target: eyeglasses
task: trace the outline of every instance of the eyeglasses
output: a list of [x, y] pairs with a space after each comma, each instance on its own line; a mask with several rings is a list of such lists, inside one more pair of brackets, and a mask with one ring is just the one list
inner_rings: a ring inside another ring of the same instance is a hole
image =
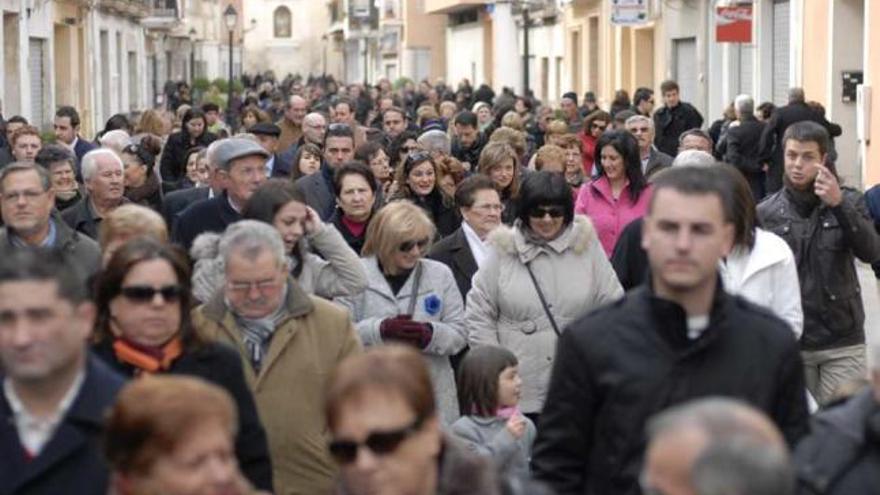
[[157, 288], [149, 286], [142, 286], [138, 285], [123, 287], [120, 290], [121, 295], [135, 303], [141, 304], [145, 304], [154, 300], [156, 294], [161, 294], [163, 301], [171, 303], [178, 301], [181, 298], [182, 288], [177, 284], [164, 286]]
[[423, 418], [418, 418], [410, 425], [398, 430], [379, 432], [371, 432], [363, 442], [357, 442], [346, 440], [334, 440], [328, 444], [329, 451], [339, 464], [350, 464], [356, 460], [361, 447], [366, 447], [373, 453], [380, 456], [393, 453], [400, 445], [405, 440], [420, 429], [423, 422]]
[[483, 204], [481, 205], [475, 205], [471, 208], [478, 210], [485, 211], [497, 211], [502, 212], [506, 209], [504, 204]]
[[420, 240], [414, 241], [411, 240], [403, 242], [399, 245], [399, 251], [404, 253], [409, 252], [415, 247], [418, 246], [419, 250], [423, 251], [431, 240], [427, 238], [425, 238]]
[[559, 218], [565, 216], [565, 211], [563, 207], [555, 206], [548, 207], [536, 207], [532, 208], [529, 212], [529, 217], [534, 218], [543, 218], [548, 215], [552, 218]]
[[35, 201], [45, 193], [45, 191], [39, 190], [24, 190], [26, 191], [17, 192], [3, 193], [2, 198], [3, 202], [12, 204], [17, 203], [19, 199], [23, 197], [28, 203]]
[[260, 280], [262, 281], [250, 282], [226, 282], [230, 290], [243, 293], [250, 292], [252, 287], [256, 287], [261, 293], [275, 288], [279, 283], [275, 280]]
[[591, 127], [591, 129], [605, 130], [607, 126], [607, 124], [601, 125], [603, 124], [600, 124], [592, 123], [590, 127]]

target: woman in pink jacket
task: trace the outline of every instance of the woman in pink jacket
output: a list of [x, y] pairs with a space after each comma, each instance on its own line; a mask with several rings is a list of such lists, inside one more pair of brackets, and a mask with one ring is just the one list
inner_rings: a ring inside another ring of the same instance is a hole
[[607, 256], [611, 256], [618, 237], [625, 226], [646, 213], [651, 193], [651, 189], [643, 175], [638, 144], [635, 138], [628, 131], [608, 131], [599, 138], [595, 146], [597, 175], [592, 180], [581, 187], [576, 200], [575, 213], [587, 215], [591, 219]]

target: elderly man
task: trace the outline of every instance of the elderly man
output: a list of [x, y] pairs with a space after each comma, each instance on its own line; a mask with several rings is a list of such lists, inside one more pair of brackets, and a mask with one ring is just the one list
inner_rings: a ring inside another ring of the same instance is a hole
[[303, 121], [307, 111], [307, 102], [302, 96], [296, 95], [292, 95], [285, 106], [283, 118], [276, 123], [281, 129], [278, 146], [279, 150], [286, 151], [299, 141], [303, 133]]
[[6, 247], [16, 249], [32, 247], [48, 248], [58, 250], [69, 266], [78, 268], [84, 280], [96, 272], [100, 267], [101, 254], [97, 243], [88, 237], [72, 229], [54, 212], [55, 196], [48, 173], [43, 167], [28, 163], [15, 162], [0, 170], [0, 195], [2, 218], [5, 225], [0, 231], [0, 248]]
[[205, 232], [222, 232], [231, 224], [241, 219], [241, 211], [253, 193], [267, 178], [265, 164], [268, 154], [259, 144], [248, 139], [240, 138], [232, 138], [221, 141], [217, 146], [214, 155], [217, 165], [217, 171], [220, 181], [225, 184], [225, 192], [208, 199], [202, 200], [190, 206], [180, 214], [173, 232], [173, 239], [188, 250], [197, 236]]
[[626, 120], [625, 124], [626, 130], [632, 134], [638, 141], [643, 173], [647, 179], [657, 172], [672, 165], [673, 157], [657, 149], [654, 145], [655, 129], [653, 120], [647, 117], [640, 115], [634, 115]]
[[249, 133], [254, 135], [259, 143], [267, 153], [269, 157], [266, 162], [267, 175], [271, 178], [285, 178], [291, 176], [292, 161], [278, 154], [279, 148], [279, 137], [281, 134], [281, 129], [277, 125], [270, 123], [264, 123], [260, 122], [255, 124], [248, 129]]
[[325, 161], [318, 172], [301, 178], [296, 183], [305, 196], [306, 203], [317, 211], [323, 221], [327, 222], [332, 217], [336, 207], [336, 200], [333, 185], [333, 173], [344, 163], [354, 159], [354, 132], [350, 126], [343, 124], [334, 124], [328, 129], [323, 147]]
[[334, 114], [333, 122], [351, 126], [354, 131], [355, 145], [356, 148], [362, 144], [367, 140], [366, 128], [359, 124], [355, 117], [356, 106], [353, 100], [345, 97], [339, 99], [333, 104]]
[[754, 110], [754, 101], [749, 95], [738, 95], [734, 102], [734, 107], [737, 119], [736, 124], [731, 124], [725, 136], [718, 145], [717, 150], [723, 161], [734, 166], [743, 173], [750, 185], [756, 202], [760, 202], [766, 194], [766, 175], [760, 157], [760, 143], [766, 124], [755, 117]]
[[225, 268], [225, 288], [194, 313], [194, 324], [201, 336], [231, 345], [241, 353], [247, 381], [254, 395], [261, 418], [268, 431], [276, 495], [308, 495], [331, 492], [335, 468], [327, 450], [326, 425], [321, 406], [329, 377], [341, 360], [360, 351], [359, 341], [345, 310], [323, 299], [306, 294], [289, 274], [288, 260], [282, 239], [274, 227], [257, 221], [243, 220], [228, 228], [220, 243], [220, 252]]
[[120, 205], [130, 202], [123, 196], [124, 188], [124, 166], [119, 156], [114, 152], [108, 149], [96, 149], [85, 154], [82, 159], [81, 169], [87, 193], [79, 202], [62, 213], [62, 217], [69, 226], [93, 239], [98, 239], [100, 220]]
[[718, 495], [732, 493], [754, 495], [792, 495], [794, 491], [794, 476], [786, 445], [779, 431], [763, 413], [737, 400], [717, 397], [696, 400], [670, 409], [652, 418], [647, 427], [650, 439], [646, 456], [646, 465], [640, 480], [643, 493], [661, 493], [667, 495]]
[[7, 495], [46, 495], [64, 493], [87, 495], [103, 495], [108, 493], [110, 476], [101, 448], [101, 435], [106, 409], [110, 407], [124, 380], [87, 352], [87, 342], [93, 328], [95, 312], [84, 283], [57, 254], [38, 250], [15, 250], [0, 256], [0, 383], [0, 493]]

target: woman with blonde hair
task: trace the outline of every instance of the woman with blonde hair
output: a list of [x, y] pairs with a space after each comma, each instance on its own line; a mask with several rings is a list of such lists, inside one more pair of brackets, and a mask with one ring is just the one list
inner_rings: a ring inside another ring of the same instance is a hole
[[145, 206], [129, 203], [118, 207], [102, 219], [99, 228], [99, 235], [98, 239], [102, 254], [103, 264], [105, 266], [116, 250], [128, 241], [137, 237], [149, 237], [163, 244], [167, 243], [169, 239], [169, 233], [166, 223], [161, 215], [155, 211]]
[[341, 298], [337, 301], [348, 307], [363, 344], [369, 346], [393, 342], [408, 344], [422, 351], [429, 365], [442, 421], [446, 426], [455, 421], [459, 415], [454, 377], [449, 358], [464, 349], [466, 333], [463, 317], [464, 305], [452, 272], [445, 264], [425, 258], [435, 234], [435, 227], [423, 210], [409, 202], [399, 201], [387, 205], [377, 212], [369, 224], [362, 259], [368, 278], [368, 288], [357, 296]]
[[516, 218], [515, 200], [518, 197], [521, 179], [520, 160], [513, 147], [504, 142], [494, 141], [487, 144], [483, 149], [480, 155], [478, 169], [479, 173], [488, 176], [494, 183], [504, 205], [502, 220], [505, 224], [511, 224]]
[[152, 134], [165, 138], [171, 131], [170, 121], [164, 114], [157, 110], [149, 109], [142, 113], [135, 128], [135, 134], [133, 138], [135, 141], [140, 136], [146, 134]]

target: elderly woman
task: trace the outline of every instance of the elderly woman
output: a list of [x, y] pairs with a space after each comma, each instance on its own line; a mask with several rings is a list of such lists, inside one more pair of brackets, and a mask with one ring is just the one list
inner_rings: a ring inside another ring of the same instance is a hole
[[439, 185], [437, 164], [432, 156], [427, 152], [422, 151], [408, 155], [402, 165], [398, 167], [395, 180], [398, 185], [398, 190], [388, 201], [409, 200], [422, 208], [433, 222], [440, 237], [444, 237], [455, 231], [460, 225], [461, 221], [454, 207], [454, 200], [447, 195]]
[[483, 149], [480, 155], [478, 169], [480, 173], [489, 177], [493, 182], [500, 195], [505, 208], [502, 217], [502, 221], [507, 224], [513, 223], [517, 216], [516, 205], [521, 179], [521, 171], [520, 162], [515, 150], [508, 144], [501, 142], [490, 142]]
[[540, 171], [531, 174], [524, 179], [517, 203], [518, 218], [512, 227], [499, 227], [488, 237], [493, 249], [474, 277], [472, 290], [468, 293], [466, 320], [469, 326], [469, 342], [472, 347], [483, 345], [499, 345], [513, 351], [519, 363], [522, 386], [521, 409], [534, 419], [541, 411], [546, 395], [558, 336], [570, 323], [590, 310], [617, 299], [624, 293], [602, 249], [595, 231], [587, 218], [573, 215], [573, 202], [570, 190], [562, 174]]
[[353, 251], [360, 254], [365, 243], [367, 229], [374, 212], [377, 195], [377, 182], [371, 169], [360, 162], [347, 162], [338, 168], [334, 175], [334, 188], [337, 204], [337, 208], [329, 221], [342, 235], [346, 242]]
[[99, 227], [99, 233], [98, 240], [102, 255], [102, 265], [106, 266], [113, 255], [120, 247], [133, 238], [142, 237], [149, 237], [163, 244], [168, 242], [169, 236], [168, 228], [162, 216], [153, 210], [146, 207], [134, 204], [125, 204], [116, 209], [103, 219]]
[[459, 415], [454, 377], [449, 358], [464, 348], [466, 337], [463, 315], [463, 301], [451, 271], [445, 264], [425, 258], [435, 234], [435, 228], [425, 213], [418, 207], [408, 202], [396, 202], [386, 206], [377, 213], [369, 225], [362, 261], [367, 271], [369, 282], [368, 288], [358, 296], [342, 298], [337, 301], [349, 307], [362, 341], [367, 346], [391, 342], [402, 342], [420, 349], [429, 363], [436, 397], [442, 422], [447, 425], [455, 421]]
[[109, 149], [120, 155], [124, 149], [132, 143], [130, 135], [124, 130], [116, 129], [118, 130], [112, 130], [101, 136], [99, 140], [100, 147]]
[[195, 375], [222, 387], [234, 397], [240, 414], [238, 421], [235, 453], [246, 475], [257, 487], [271, 490], [272, 476], [267, 439], [258, 415], [252, 394], [246, 384], [240, 358], [234, 350], [220, 345], [202, 341], [194, 331], [190, 317], [191, 304], [189, 267], [185, 255], [175, 248], [151, 239], [136, 239], [125, 244], [116, 251], [95, 283], [97, 313], [93, 351], [106, 363], [123, 375], [137, 377], [154, 374]]
[[206, 147], [216, 139], [215, 135], [207, 131], [207, 122], [204, 113], [197, 109], [190, 109], [183, 114], [181, 130], [170, 135], [163, 151], [160, 165], [161, 177], [165, 192], [179, 188], [186, 171], [186, 162], [187, 150], [197, 146]]
[[[290, 263], [290, 272], [304, 291], [329, 299], [334, 297], [358, 294], [367, 286], [367, 276], [356, 253], [349, 247], [340, 233], [331, 224], [325, 224], [311, 207], [307, 206], [301, 192], [288, 179], [272, 179], [265, 183], [253, 193], [242, 212], [243, 218], [257, 220], [273, 226], [281, 235]], [[223, 265], [219, 252], [220, 235], [215, 234], [203, 234], [197, 239], [191, 252], [196, 260], [194, 279], [194, 294], [198, 300], [205, 302], [224, 284]]]
[[630, 223], [646, 214], [651, 194], [651, 189], [642, 172], [638, 144], [635, 138], [627, 131], [609, 131], [601, 136], [596, 147], [600, 157], [596, 164], [597, 173], [593, 180], [583, 186], [578, 193], [575, 208], [576, 213], [589, 216], [592, 221], [606, 254], [610, 258], [622, 230]]
[[57, 144], [48, 144], [39, 151], [35, 158], [35, 162], [44, 168], [49, 172], [52, 186], [55, 196], [55, 206], [58, 211], [62, 211], [76, 204], [84, 195], [83, 187], [76, 182], [76, 158], [72, 151], [65, 146]]
[[147, 135], [141, 140], [140, 144], [131, 144], [122, 149], [121, 158], [124, 164], [125, 184], [124, 196], [133, 203], [142, 205], [160, 211], [162, 204], [162, 198], [159, 179], [154, 170], [157, 155], [161, 152], [162, 144], [158, 137]]
[[167, 495], [249, 495], [255, 493], [244, 478], [233, 456], [233, 441], [238, 424], [236, 408], [228, 393], [216, 386], [194, 377], [151, 377], [133, 382], [123, 388], [108, 416], [104, 432], [104, 451], [113, 473], [111, 493], [118, 495], [162, 494]]

